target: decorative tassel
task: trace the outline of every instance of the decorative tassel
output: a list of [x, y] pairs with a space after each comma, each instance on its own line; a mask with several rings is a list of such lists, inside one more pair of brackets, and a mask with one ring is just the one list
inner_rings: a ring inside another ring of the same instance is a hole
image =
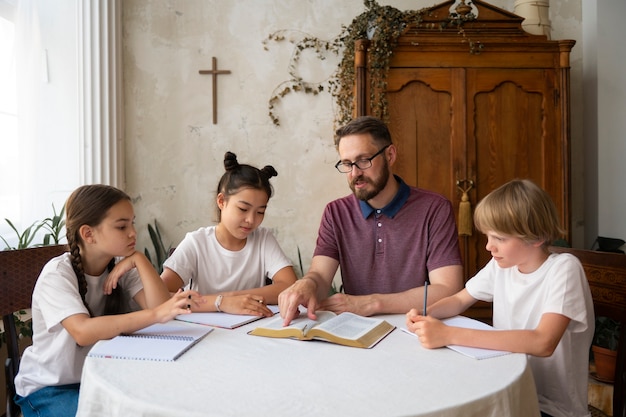
[[467, 192], [468, 191], [463, 191], [461, 201], [459, 205], [458, 224], [458, 234], [461, 236], [472, 236], [473, 223], [472, 220], [471, 206]]

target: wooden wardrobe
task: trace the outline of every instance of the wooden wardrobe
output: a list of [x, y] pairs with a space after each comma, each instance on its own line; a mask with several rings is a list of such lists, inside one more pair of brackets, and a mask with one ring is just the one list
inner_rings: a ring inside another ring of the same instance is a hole
[[[570, 40], [551, 41], [545, 36], [527, 34], [521, 27], [523, 18], [479, 0], [473, 0], [473, 6], [477, 19], [462, 24], [463, 33], [456, 27], [441, 29], [439, 24], [446, 20], [455, 1], [448, 1], [432, 7], [420, 27], [407, 27], [393, 51], [385, 94], [388, 101], [389, 125], [399, 156], [393, 171], [409, 184], [441, 193], [453, 203], [457, 216], [464, 189], [472, 207], [492, 190], [511, 179], [528, 177], [552, 195], [566, 233], [565, 239], [570, 241], [570, 165], [569, 54], [576, 41]], [[472, 234], [459, 236], [466, 280], [487, 263], [491, 255], [485, 250], [486, 238], [474, 230]], [[369, 101], [370, 85], [367, 54], [368, 40], [359, 42], [355, 56], [357, 74], [365, 74], [356, 81], [356, 115], [372, 114]], [[480, 318], [491, 317], [488, 305], [472, 309], [471, 315]], [[470, 53], [470, 41], [475, 46]]]

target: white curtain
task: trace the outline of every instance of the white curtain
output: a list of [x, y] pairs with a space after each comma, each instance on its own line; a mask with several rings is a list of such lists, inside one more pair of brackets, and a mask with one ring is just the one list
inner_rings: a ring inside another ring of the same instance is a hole
[[17, 85], [19, 152], [17, 157], [19, 168], [14, 179], [20, 183], [20, 230], [28, 226], [29, 219], [34, 219], [39, 215], [36, 200], [38, 193], [36, 186], [36, 177], [37, 165], [41, 163], [37, 143], [39, 132], [40, 98], [47, 70], [46, 63], [43, 59], [45, 52], [42, 48], [39, 19], [37, 4], [35, 0], [18, 0], [15, 18], [15, 50]]
[[[0, 0], [0, 13], [7, 4], [12, 9], [15, 26], [15, 57], [17, 78], [19, 149], [11, 152], [15, 167], [6, 175], [3, 166], [0, 184], [19, 185], [19, 190], [8, 191], [4, 185], [1, 194], [19, 194], [19, 207], [11, 211], [0, 199], [0, 235], [15, 239], [15, 234], [6, 225], [4, 218], [12, 220], [20, 232], [33, 223], [54, 215], [53, 206], [58, 213], [70, 193], [79, 185], [89, 183], [104, 183], [123, 187], [123, 158], [121, 36], [121, 3], [117, 0]], [[42, 239], [36, 239], [33, 243], [40, 243]]]

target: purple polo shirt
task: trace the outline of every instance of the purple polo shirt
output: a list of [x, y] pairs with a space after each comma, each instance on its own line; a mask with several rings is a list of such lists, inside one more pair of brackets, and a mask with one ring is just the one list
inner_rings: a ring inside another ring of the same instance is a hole
[[428, 272], [445, 266], [462, 264], [458, 243], [457, 230], [451, 203], [441, 195], [418, 188], [410, 187], [400, 178], [395, 176], [400, 184], [398, 193], [387, 206], [378, 211], [365, 202], [359, 200], [352, 194], [329, 203], [323, 212], [314, 256], [323, 255], [339, 261], [345, 294], [362, 295], [376, 293], [397, 293], [423, 285]]

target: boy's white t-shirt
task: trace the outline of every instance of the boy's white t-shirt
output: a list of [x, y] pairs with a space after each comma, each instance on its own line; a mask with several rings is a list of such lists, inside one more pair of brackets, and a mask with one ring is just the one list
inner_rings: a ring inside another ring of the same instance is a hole
[[213, 294], [221, 292], [258, 288], [265, 284], [265, 277], [272, 278], [276, 272], [287, 266], [292, 266], [291, 261], [284, 253], [273, 235], [267, 228], [259, 227], [248, 235], [245, 246], [240, 251], [231, 251], [224, 248], [219, 244], [215, 234], [216, 226], [202, 227], [196, 231], [187, 233], [183, 240], [173, 253], [164, 263], [164, 267], [171, 269], [181, 277], [185, 286], [189, 285], [189, 280], [193, 279], [193, 289], [202, 294]]
[[589, 350], [594, 331], [594, 312], [592, 299], [588, 283], [582, 266], [577, 258], [570, 254], [551, 254], [539, 269], [529, 274], [520, 273], [516, 267], [501, 269], [493, 259], [466, 284], [466, 289], [473, 298], [493, 303], [493, 326], [497, 329], [535, 329], [544, 313], [555, 313], [564, 315], [571, 320], [556, 349], [550, 357], [528, 356], [535, 381], [541, 410], [555, 417], [577, 417], [588, 416], [587, 395]]
[[[80, 296], [77, 278], [72, 267], [69, 252], [49, 260], [44, 267], [35, 285], [32, 302], [33, 344], [24, 351], [20, 363], [19, 372], [15, 379], [16, 391], [18, 395], [24, 397], [44, 387], [72, 384], [80, 382], [83, 365], [91, 346], [80, 347], [60, 323], [65, 319], [74, 314], [89, 314]], [[86, 300], [95, 317], [103, 314], [106, 300], [102, 288], [109, 271], [105, 271], [101, 276], [86, 276], [88, 288]], [[133, 269], [125, 274], [119, 281], [127, 298], [133, 298], [143, 287], [137, 271]]]

